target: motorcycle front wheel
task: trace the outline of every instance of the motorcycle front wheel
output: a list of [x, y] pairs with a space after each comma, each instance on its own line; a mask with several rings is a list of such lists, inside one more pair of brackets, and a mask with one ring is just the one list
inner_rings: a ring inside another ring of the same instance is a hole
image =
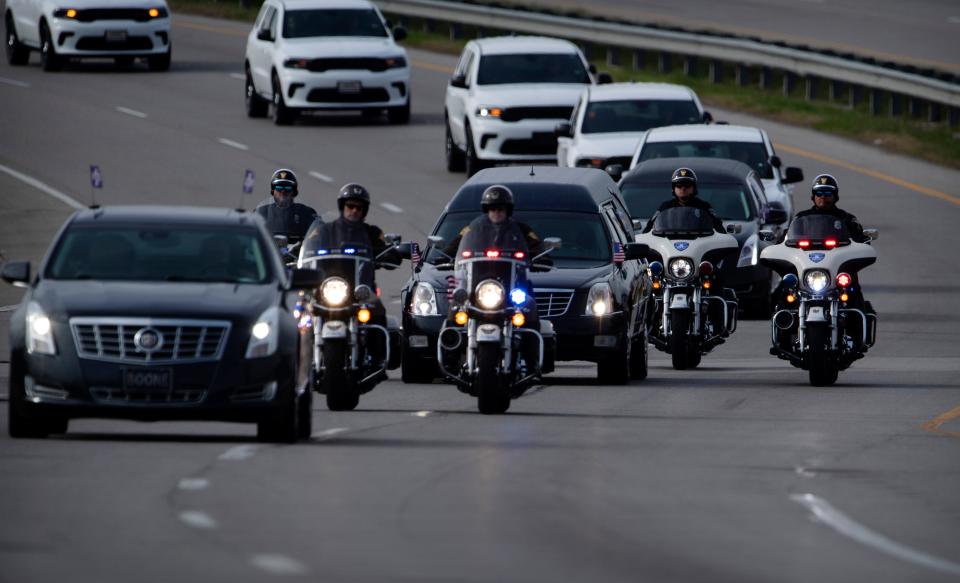
[[677, 310], [670, 313], [671, 322], [670, 341], [670, 345], [673, 367], [677, 370], [683, 370], [696, 367], [699, 363], [699, 353], [693, 359], [689, 330], [691, 313], [686, 310]]
[[808, 349], [808, 359], [809, 381], [812, 386], [831, 386], [837, 381], [839, 371], [835, 362], [828, 355], [828, 347], [830, 336], [830, 329], [820, 324], [819, 326], [808, 326], [806, 330], [806, 337]]
[[356, 380], [347, 374], [346, 350], [347, 346], [343, 341], [328, 341], [323, 344], [322, 352], [325, 369], [323, 375], [322, 382], [326, 396], [328, 409], [332, 411], [342, 411], [355, 409], [359, 402], [359, 393], [356, 386]]
[[500, 346], [495, 343], [478, 343], [477, 348], [477, 364], [478, 370], [475, 382], [477, 383], [478, 407], [481, 414], [501, 414], [507, 411], [510, 405], [510, 397], [501, 385], [499, 372]]

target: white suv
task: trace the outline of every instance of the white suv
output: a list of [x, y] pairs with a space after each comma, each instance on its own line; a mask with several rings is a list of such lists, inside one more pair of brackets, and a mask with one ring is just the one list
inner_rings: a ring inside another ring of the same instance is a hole
[[10, 65], [23, 65], [28, 62], [31, 49], [41, 52], [41, 63], [44, 71], [55, 71], [62, 68], [66, 60], [72, 58], [113, 57], [119, 65], [131, 65], [136, 58], [145, 58], [151, 70], [164, 71], [169, 69], [171, 60], [170, 16], [166, 0], [7, 0], [5, 13], [6, 51], [7, 60]]
[[376, 6], [366, 0], [266, 0], [248, 37], [245, 62], [246, 83], [245, 90], [246, 110], [249, 117], [265, 117], [272, 102], [274, 122], [279, 125], [291, 124], [297, 113], [308, 111], [362, 110], [365, 115], [378, 115], [386, 109], [391, 123], [408, 123], [410, 114], [410, 67], [405, 50], [395, 42], [406, 37], [406, 31], [399, 27], [391, 34], [388, 24]]
[[695, 92], [686, 86], [661, 83], [616, 83], [588, 88], [583, 94], [570, 121], [558, 124], [555, 129], [558, 137], [557, 162], [560, 167], [590, 167], [605, 169], [609, 166], [619, 166], [619, 171], [627, 169], [637, 145], [644, 132], [655, 127], [680, 124], [704, 123], [713, 120], [709, 113], [705, 112]]
[[447, 89], [445, 99], [446, 161], [447, 169], [452, 172], [465, 170], [469, 176], [485, 167], [501, 162], [555, 161], [557, 142], [555, 130], [556, 123], [569, 119], [585, 87], [592, 85], [591, 69], [577, 45], [564, 40], [541, 37], [493, 37], [467, 42]]
[[772, 203], [777, 203], [786, 211], [788, 219], [793, 216], [792, 184], [803, 180], [802, 169], [794, 167], [783, 167], [766, 132], [755, 127], [728, 125], [679, 125], [652, 129], [643, 136], [638, 144], [630, 164], [630, 169], [647, 160], [659, 158], [694, 157], [727, 158], [743, 162], [756, 171], [761, 178], [768, 200]]

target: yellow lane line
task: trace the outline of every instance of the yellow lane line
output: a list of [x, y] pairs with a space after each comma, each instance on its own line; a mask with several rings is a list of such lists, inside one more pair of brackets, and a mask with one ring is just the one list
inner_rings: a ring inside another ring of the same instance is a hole
[[842, 167], [916, 192], [952, 203], [960, 206], [960, 197], [949, 194], [904, 180], [890, 175], [820, 154], [791, 146], [776, 144], [774, 148], [787, 152], [822, 162]]
[[435, 64], [416, 60], [411, 60], [411, 64], [416, 67], [429, 70], [448, 74], [452, 74], [455, 68], [448, 66]]
[[954, 432], [941, 429], [941, 425], [957, 418], [960, 418], [960, 406], [958, 406], [922, 424], [921, 427], [925, 430], [932, 433], [960, 438], [960, 432]]

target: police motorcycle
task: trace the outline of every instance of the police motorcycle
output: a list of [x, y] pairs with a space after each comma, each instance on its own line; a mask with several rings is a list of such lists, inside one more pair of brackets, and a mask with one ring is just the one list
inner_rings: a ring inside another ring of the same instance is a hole
[[[780, 274], [782, 295], [774, 309], [771, 325], [773, 346], [770, 354], [789, 361], [793, 366], [809, 371], [809, 383], [814, 386], [828, 386], [835, 383], [840, 372], [862, 357], [875, 342], [877, 327], [877, 318], [868, 302], [864, 302], [858, 286], [857, 273], [876, 262], [877, 254], [870, 244], [853, 242], [843, 222], [829, 215], [810, 215], [796, 218], [782, 243], [768, 247], [761, 254], [761, 263]], [[774, 233], [762, 230], [758, 235], [767, 240], [774, 240]], [[865, 229], [864, 233], [872, 240], [878, 237], [876, 229]]]
[[659, 212], [651, 231], [637, 236], [636, 242], [648, 244], [650, 251], [648, 257], [655, 301], [655, 313], [650, 340], [658, 350], [671, 354], [673, 367], [678, 370], [693, 368], [699, 365], [701, 358], [736, 330], [738, 302], [732, 289], [718, 287], [716, 277], [719, 263], [725, 259], [728, 264], [732, 254], [734, 262], [739, 248], [737, 241], [732, 235], [715, 231], [710, 213], [693, 207], [676, 207]]
[[[505, 413], [509, 408], [511, 399], [518, 397], [539, 380], [544, 372], [549, 372], [555, 359], [555, 339], [550, 322], [541, 319], [539, 329], [533, 329], [527, 324], [535, 308], [531, 301], [533, 290], [526, 276], [527, 272], [545, 272], [553, 268], [536, 262], [562, 245], [560, 238], [545, 238], [545, 252], [531, 258], [524, 251], [488, 248], [482, 245], [476, 231], [466, 234], [455, 259], [436, 267], [442, 271], [457, 271], [457, 288], [453, 291], [449, 316], [439, 334], [437, 359], [442, 376], [463, 392], [477, 398], [478, 410], [484, 414]], [[442, 238], [434, 236], [430, 240], [436, 245], [442, 244]]]
[[[303, 303], [297, 305], [301, 327], [312, 327], [314, 339], [313, 356], [314, 389], [325, 395], [329, 410], [352, 410], [357, 407], [360, 395], [368, 392], [387, 377], [386, 371], [398, 368], [401, 362], [399, 321], [395, 317], [385, 316], [383, 306], [378, 300], [378, 291], [363, 283], [362, 274], [372, 274], [372, 270], [380, 268], [395, 269], [401, 259], [409, 259], [416, 243], [401, 243], [398, 235], [389, 234], [385, 238], [389, 247], [377, 256], [366, 246], [354, 245], [333, 248], [319, 247], [316, 238], [307, 238], [301, 245], [297, 268], [317, 270], [319, 286], [303, 298]], [[378, 324], [376, 320], [385, 321], [386, 325]]]

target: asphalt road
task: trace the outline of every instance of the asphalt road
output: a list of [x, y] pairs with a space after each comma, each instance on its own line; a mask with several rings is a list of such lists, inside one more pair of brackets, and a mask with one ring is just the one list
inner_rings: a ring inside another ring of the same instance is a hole
[[895, 0], [693, 0], [672, 1], [662, 0], [525, 0], [516, 4], [599, 15], [642, 23], [655, 23], [697, 30], [711, 30], [836, 50], [958, 73], [960, 69], [960, 5], [949, 0], [917, 0], [906, 2]]
[[[878, 264], [861, 278], [881, 317], [879, 345], [829, 388], [810, 388], [803, 372], [767, 355], [769, 332], [764, 322], [747, 322], [697, 370], [677, 372], [656, 352], [648, 380], [622, 387], [596, 386], [592, 364], [564, 363], [544, 386], [515, 402], [506, 416], [479, 416], [472, 400], [446, 385], [381, 384], [354, 412], [331, 413], [316, 405], [312, 440], [291, 447], [256, 444], [252, 425], [76, 420], [67, 435], [47, 440], [10, 440], [0, 416], [0, 581], [263, 581], [282, 576], [313, 581], [953, 581], [960, 577], [960, 406], [956, 258], [960, 173], [807, 131], [716, 111], [718, 118], [766, 126], [786, 164], [839, 176], [843, 205], [880, 232]], [[241, 67], [246, 26], [177, 16], [173, 70], [165, 75], [86, 64], [58, 74], [43, 74], [34, 56], [26, 69], [0, 65], [0, 243], [8, 258], [38, 260], [71, 208], [49, 194], [52, 189], [85, 204], [89, 199], [88, 165], [99, 164], [105, 176], [99, 203], [159, 203], [237, 206], [244, 169], [254, 169], [263, 195], [267, 176], [278, 166], [290, 166], [301, 175], [303, 203], [331, 210], [337, 186], [348, 181], [362, 181], [374, 194], [371, 222], [422, 242], [443, 205], [464, 178], [442, 170], [442, 93], [453, 58], [415, 52], [412, 125], [402, 128], [351, 116], [326, 117], [286, 128], [243, 117]], [[392, 301], [406, 274], [392, 271], [380, 279]], [[7, 360], [7, 312], [0, 311], [0, 361]], [[3, 285], [0, 309], [19, 300], [19, 291]], [[10, 175], [8, 169], [43, 182], [46, 192]], [[0, 394], [6, 391], [7, 364], [0, 362]]]

